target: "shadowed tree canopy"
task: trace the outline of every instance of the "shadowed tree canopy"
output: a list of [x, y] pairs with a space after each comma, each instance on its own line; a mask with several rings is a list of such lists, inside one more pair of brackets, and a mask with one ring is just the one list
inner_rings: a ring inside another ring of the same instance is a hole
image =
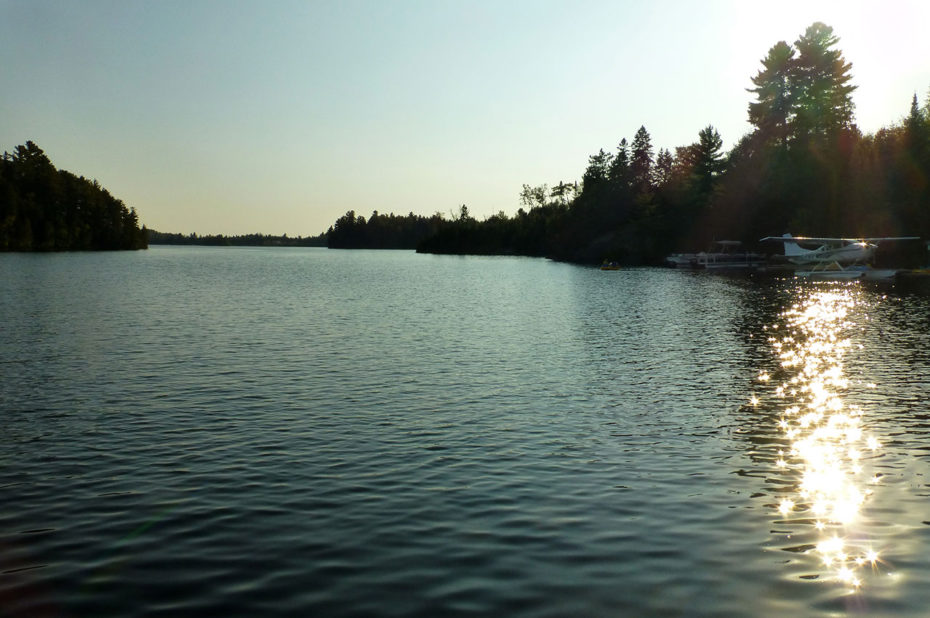
[[617, 192], [625, 192], [629, 190], [632, 184], [632, 173], [630, 149], [626, 138], [623, 138], [618, 145], [617, 152], [614, 156], [609, 168], [608, 174], [611, 184]]
[[257, 233], [227, 236], [218, 234], [214, 235], [199, 235], [195, 233], [187, 234], [162, 232], [151, 229], [147, 230], [148, 240], [151, 245], [189, 245], [212, 246], [241, 246], [264, 247], [325, 247], [327, 243], [326, 234], [315, 236], [298, 236], [290, 237], [286, 234], [279, 236]]
[[771, 48], [762, 63], [763, 67], [752, 80], [755, 87], [748, 90], [756, 95], [756, 101], [749, 103], [749, 121], [756, 129], [762, 140], [782, 145], [815, 137], [834, 137], [839, 131], [853, 128], [854, 105], [850, 96], [856, 87], [851, 84], [851, 66], [835, 46], [840, 42], [830, 26], [817, 22], [806, 29], [793, 48], [781, 41]]
[[795, 57], [795, 50], [782, 40], [770, 49], [766, 58], [762, 61], [763, 69], [751, 80], [756, 87], [748, 90], [756, 95], [757, 100], [749, 104], [749, 120], [765, 138], [779, 144], [787, 144], [789, 133], [789, 123], [794, 114], [791, 84], [791, 73]]
[[138, 249], [147, 247], [146, 229], [140, 228], [136, 211], [114, 197], [95, 180], [90, 181], [63, 170], [57, 170], [42, 150], [30, 140], [24, 145], [17, 146], [12, 154], [5, 152], [0, 163], [0, 251], [36, 251]]
[[[832, 28], [818, 21], [807, 28], [792, 46], [782, 40], [770, 48], [748, 90], [755, 96], [748, 109], [752, 132], [739, 138], [730, 152], [724, 152], [722, 136], [710, 123], [698, 132], [692, 144], [659, 149], [654, 159], [650, 134], [641, 125], [630, 142], [621, 138], [615, 154], [602, 149], [590, 156], [580, 184], [561, 181], [555, 187], [523, 185], [518, 213], [512, 218], [500, 213], [481, 221], [466, 215], [433, 221], [434, 231], [417, 246], [424, 252], [543, 255], [567, 261], [598, 263], [605, 259], [629, 264], [660, 263], [669, 252], [705, 250], [713, 240], [741, 240], [748, 247], [773, 251], [776, 247], [756, 245], [759, 238], [788, 232], [812, 236], [930, 236], [930, 96], [922, 108], [915, 94], [903, 122], [869, 135], [861, 135], [854, 123], [852, 65], [844, 59]], [[330, 247], [342, 236], [343, 229], [361, 229], [355, 213], [340, 220], [330, 236]], [[361, 227], [371, 229], [372, 219]]]
[[793, 99], [796, 107], [796, 120], [799, 137], [806, 134], [829, 135], [841, 129], [852, 128], [854, 108], [851, 96], [856, 87], [851, 84], [851, 64], [845, 61], [840, 51], [833, 48], [839, 41], [832, 28], [818, 21], [806, 29], [806, 33], [794, 43], [799, 53], [796, 59], [791, 65], [791, 80], [794, 93]]
[[653, 152], [650, 135], [643, 125], [637, 131], [633, 139], [632, 146], [632, 154], [631, 169], [634, 186], [639, 193], [648, 190], [651, 185], [652, 178]]
[[[330, 227], [326, 235], [326, 245], [330, 248], [352, 249], [357, 248], [392, 249], [414, 249], [425, 239], [437, 233], [444, 221], [441, 215], [436, 214], [431, 217], [426, 217], [413, 214], [403, 215], [388, 214], [384, 215], [374, 211], [368, 220], [350, 210]], [[467, 209], [463, 205], [464, 211], [459, 211], [467, 218]]]
[[723, 142], [719, 133], [713, 126], [709, 125], [699, 132], [699, 140], [694, 149], [695, 158], [694, 171], [700, 191], [708, 194], [712, 189], [716, 180], [723, 172], [725, 168], [725, 160], [722, 150]]
[[599, 152], [589, 157], [588, 165], [582, 179], [583, 187], [583, 191], [590, 195], [595, 192], [602, 191], [606, 186], [609, 176], [609, 172], [612, 162], [612, 155], [600, 148]]
[[656, 157], [655, 167], [653, 177], [657, 186], [662, 186], [671, 180], [674, 168], [674, 160], [670, 150], [661, 147]]

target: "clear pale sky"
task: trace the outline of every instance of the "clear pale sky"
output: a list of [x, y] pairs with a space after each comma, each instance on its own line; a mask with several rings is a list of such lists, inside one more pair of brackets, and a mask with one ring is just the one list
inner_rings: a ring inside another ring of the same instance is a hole
[[579, 180], [592, 153], [612, 149], [644, 124], [656, 150], [690, 144], [708, 123], [719, 130], [728, 148], [750, 129], [746, 121], [751, 83], [770, 47], [781, 39], [792, 44], [814, 20], [832, 25], [854, 76], [857, 123], [867, 134], [901, 121], [915, 92], [923, 104], [930, 89], [930, 3], [926, 0], [843, 1], [547, 0], [0, 0], [0, 151], [33, 139], [58, 167], [96, 180], [137, 211], [146, 226], [162, 231], [191, 233], [316, 235], [346, 212], [449, 213], [464, 203], [476, 217], [517, 211], [521, 186]]

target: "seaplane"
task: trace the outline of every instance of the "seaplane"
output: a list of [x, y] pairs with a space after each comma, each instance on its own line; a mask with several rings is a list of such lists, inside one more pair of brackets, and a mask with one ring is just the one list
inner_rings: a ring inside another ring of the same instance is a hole
[[[919, 237], [881, 237], [859, 238], [811, 237], [795, 237], [790, 234], [785, 234], [780, 237], [765, 237], [760, 241], [779, 241], [783, 243], [786, 259], [803, 269], [795, 271], [795, 276], [823, 280], [846, 280], [863, 279], [880, 280], [893, 278], [897, 270], [873, 269], [870, 264], [880, 242], [891, 241], [919, 240]], [[815, 245], [815, 248], [805, 248], [800, 244]]]

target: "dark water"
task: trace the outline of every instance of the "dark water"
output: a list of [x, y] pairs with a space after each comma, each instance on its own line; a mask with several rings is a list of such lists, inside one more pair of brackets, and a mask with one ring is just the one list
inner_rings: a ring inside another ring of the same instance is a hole
[[[143, 253], [0, 256], [0, 616], [632, 616], [745, 616], [926, 615], [930, 600], [930, 296], [907, 291], [755, 281], [662, 270], [602, 271], [532, 259], [436, 257], [403, 252], [154, 247]], [[848, 493], [837, 503], [808, 490], [817, 474]], [[798, 450], [829, 434], [833, 450]], [[841, 421], [813, 410], [816, 397], [830, 413], [847, 414]], [[807, 364], [782, 365], [786, 349]], [[856, 495], [853, 513], [841, 510]]]

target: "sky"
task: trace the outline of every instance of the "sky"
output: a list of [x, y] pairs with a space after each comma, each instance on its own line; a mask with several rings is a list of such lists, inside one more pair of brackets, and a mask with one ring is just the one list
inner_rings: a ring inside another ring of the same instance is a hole
[[521, 186], [579, 181], [590, 156], [602, 148], [611, 151], [645, 125], [655, 150], [691, 144], [706, 125], [715, 126], [728, 149], [752, 129], [746, 120], [752, 81], [769, 49], [781, 39], [791, 44], [816, 20], [832, 26], [852, 70], [857, 123], [866, 134], [902, 121], [916, 92], [922, 104], [930, 92], [930, 3], [925, 0], [786, 0], [764, 3], [753, 0], [146, 0], [0, 0], [0, 151], [34, 140], [57, 167], [96, 180], [138, 213], [143, 224], [158, 231], [205, 234], [319, 235], [344, 213], [450, 214], [464, 204], [479, 219], [502, 211], [510, 215], [518, 210]]

